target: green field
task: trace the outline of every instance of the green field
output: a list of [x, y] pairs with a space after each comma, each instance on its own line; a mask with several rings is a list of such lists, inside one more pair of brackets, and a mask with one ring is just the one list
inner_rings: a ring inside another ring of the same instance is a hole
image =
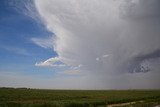
[[147, 106], [148, 107], [148, 105], [152, 105], [159, 104], [160, 100], [160, 90], [51, 90], [31, 89], [22, 89], [4, 88], [0, 88], [0, 107], [106, 107], [106, 105], [121, 103], [130, 102], [137, 102], [134, 106], [141, 107], [143, 103], [143, 105], [147, 104]]

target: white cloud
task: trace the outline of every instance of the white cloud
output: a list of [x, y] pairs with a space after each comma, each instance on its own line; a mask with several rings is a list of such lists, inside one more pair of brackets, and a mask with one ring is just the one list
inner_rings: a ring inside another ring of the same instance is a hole
[[50, 37], [46, 38], [31, 38], [31, 41], [35, 44], [43, 48], [49, 48], [53, 49], [53, 41], [54, 41], [53, 37]]
[[[89, 79], [93, 80], [98, 74], [102, 76], [98, 78], [103, 78], [105, 82], [109, 76], [107, 75], [112, 75], [111, 77], [116, 78], [112, 74], [117, 74], [125, 75], [129, 72], [141, 72], [141, 65], [142, 65], [144, 60], [157, 59], [160, 55], [155, 53], [160, 49], [160, 27], [159, 20], [160, 14], [159, 9], [158, 0], [138, 0], [135, 2], [131, 2], [134, 0], [75, 0], [47, 0], [43, 1], [35, 0], [35, 6], [40, 15], [49, 31], [54, 32], [55, 36], [54, 48], [63, 63], [75, 67], [80, 64], [84, 65], [80, 69], [87, 71], [86, 74]], [[138, 74], [133, 76], [135, 78], [139, 77]], [[149, 79], [153, 79], [153, 77], [149, 77]], [[126, 76], [121, 76], [121, 79]], [[143, 82], [144, 81], [148, 78], [144, 78]], [[139, 73], [139, 75], [143, 75], [142, 73]], [[129, 77], [125, 80], [128, 81]], [[144, 75], [150, 75], [148, 73]], [[110, 81], [114, 81], [112, 78]], [[143, 86], [143, 83], [140, 84]]]
[[98, 56], [96, 59], [98, 62], [100, 60]]
[[107, 53], [106, 55], [102, 55], [102, 56], [96, 58], [96, 61], [102, 61], [109, 56]]
[[44, 24], [40, 21], [42, 20], [40, 16], [39, 18], [39, 15], [36, 8], [35, 9], [34, 1], [32, 0], [27, 0], [23, 1], [11, 0], [13, 1], [8, 1], [9, 6], [11, 6], [14, 10], [15, 8], [16, 12], [20, 12], [19, 13], [27, 16], [28, 17], [29, 17], [37, 22], [39, 23], [37, 24]]
[[102, 56], [103, 57], [105, 57], [103, 58], [110, 56], [107, 54]]
[[77, 70], [83, 67], [83, 66], [84, 65], [80, 64], [77, 66], [73, 66], [75, 67], [71, 66], [70, 69], [73, 70]]
[[65, 67], [66, 65], [61, 63], [61, 64], [58, 63], [57, 65], [57, 62], [61, 62], [60, 58], [58, 57], [53, 57], [55, 58], [50, 58], [45, 61], [36, 63], [35, 66], [42, 67]]

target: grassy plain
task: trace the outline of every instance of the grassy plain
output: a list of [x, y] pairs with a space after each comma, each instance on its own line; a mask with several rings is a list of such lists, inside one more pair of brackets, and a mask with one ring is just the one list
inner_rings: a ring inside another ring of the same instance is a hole
[[[106, 105], [121, 103], [132, 102], [138, 102], [140, 101], [147, 104], [148, 103], [154, 103], [158, 104], [160, 101], [160, 90], [51, 90], [33, 89], [29, 89], [23, 88], [19, 89], [9, 88], [0, 88], [0, 107], [106, 107]], [[135, 106], [141, 103], [136, 103]], [[141, 106], [142, 105], [138, 106], [141, 107]]]

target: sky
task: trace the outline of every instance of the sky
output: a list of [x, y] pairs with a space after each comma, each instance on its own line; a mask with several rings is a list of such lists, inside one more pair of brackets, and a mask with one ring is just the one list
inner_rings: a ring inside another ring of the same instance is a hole
[[160, 89], [160, 74], [159, 70], [160, 68], [160, 14], [160, 0], [75, 0], [28, 0], [24, 1], [18, 0], [0, 0], [0, 60], [0, 87], [23, 87], [34, 88], [57, 89]]

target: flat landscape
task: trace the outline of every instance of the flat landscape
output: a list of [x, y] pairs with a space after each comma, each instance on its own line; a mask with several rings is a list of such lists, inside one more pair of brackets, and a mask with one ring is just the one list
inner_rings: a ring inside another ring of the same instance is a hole
[[18, 89], [12, 88], [0, 88], [0, 107], [108, 107], [106, 106], [111, 107], [115, 106], [122, 107], [130, 107], [131, 105], [134, 107], [153, 107], [160, 104], [160, 90], [47, 90], [37, 89], [17, 88]]

